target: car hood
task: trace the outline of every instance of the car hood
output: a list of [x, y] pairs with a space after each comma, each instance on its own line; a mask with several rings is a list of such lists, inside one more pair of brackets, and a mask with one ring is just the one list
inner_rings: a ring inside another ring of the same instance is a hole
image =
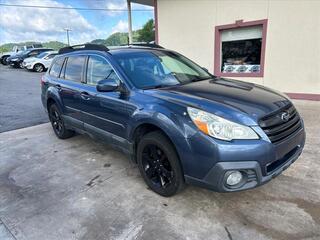
[[[195, 82], [183, 85], [179, 85], [162, 89], [158, 89], [156, 95], [173, 100], [173, 99], [185, 102], [185, 104], [201, 108], [232, 120], [236, 120], [248, 124], [257, 124], [259, 119], [291, 103], [290, 100], [283, 94], [265, 87], [250, 83], [227, 79], [219, 78], [218, 79], [214, 79]], [[254, 122], [245, 119], [248, 115]]]

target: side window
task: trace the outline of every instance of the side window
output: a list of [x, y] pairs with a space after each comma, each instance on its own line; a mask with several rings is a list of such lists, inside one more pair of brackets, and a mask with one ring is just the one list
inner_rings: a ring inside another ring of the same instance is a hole
[[40, 53], [42, 52], [39, 51], [31, 51], [28, 55], [31, 57], [36, 56]]
[[60, 77], [59, 76], [63, 62], [64, 58], [58, 58], [53, 64], [50, 70], [49, 75], [56, 77]]
[[64, 79], [69, 80], [77, 82], [81, 82], [82, 78], [82, 74], [83, 68], [85, 61], [86, 57], [84, 56], [70, 56], [72, 57], [68, 57], [65, 69]]
[[90, 56], [88, 61], [87, 76], [87, 84], [94, 85], [96, 85], [100, 80], [109, 79], [118, 79], [118, 78], [110, 64], [104, 59], [100, 57], [96, 56]]

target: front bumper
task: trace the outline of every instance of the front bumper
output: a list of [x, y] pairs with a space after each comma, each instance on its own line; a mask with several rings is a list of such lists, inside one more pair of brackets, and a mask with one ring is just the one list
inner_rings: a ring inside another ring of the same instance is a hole
[[[259, 162], [255, 161], [231, 162], [220, 162], [215, 165], [204, 179], [196, 179], [189, 176], [186, 177], [186, 182], [190, 184], [196, 185], [219, 192], [232, 192], [245, 190], [257, 187], [264, 184], [268, 182], [279, 175], [298, 159], [302, 151], [302, 147], [297, 152], [282, 165], [270, 174], [265, 176], [263, 176]], [[225, 173], [232, 170], [238, 170], [244, 173], [245, 179], [241, 186], [236, 188], [232, 188], [228, 187], [225, 183]], [[247, 171], [251, 170], [248, 175]]]
[[29, 69], [29, 70], [33, 69], [33, 64], [28, 62], [27, 63], [25, 62], [22, 63], [23, 68]]
[[11, 60], [7, 63], [10, 65], [14, 67], [19, 67], [22, 62], [22, 60], [17, 60], [13, 61]]
[[[292, 136], [278, 144], [273, 144], [265, 139], [261, 139], [257, 141], [252, 141], [251, 145], [246, 140], [245, 144], [234, 143], [230, 143], [226, 145], [221, 145], [221, 143], [217, 143], [211, 148], [211, 161], [213, 164], [205, 174], [201, 176], [191, 176], [195, 171], [196, 166], [193, 166], [193, 170], [188, 172], [188, 168], [185, 175], [185, 179], [187, 183], [213, 190], [219, 192], [232, 192], [245, 190], [257, 187], [266, 183], [280, 174], [296, 161], [302, 152], [305, 142], [305, 131], [303, 127], [301, 130]], [[226, 173], [233, 170], [240, 171], [243, 175], [243, 181], [235, 187], [226, 186]], [[195, 142], [191, 140], [190, 146], [194, 146], [195, 143], [198, 150], [199, 148], [198, 144], [202, 145], [202, 152], [208, 151], [207, 152], [206, 156], [210, 151], [203, 142], [198, 143], [200, 138], [197, 138]], [[197, 160], [198, 164], [208, 162], [204, 160], [204, 153], [201, 157], [197, 154], [198, 158], [193, 160]], [[213, 158], [218, 160], [216, 161], [212, 160]]]

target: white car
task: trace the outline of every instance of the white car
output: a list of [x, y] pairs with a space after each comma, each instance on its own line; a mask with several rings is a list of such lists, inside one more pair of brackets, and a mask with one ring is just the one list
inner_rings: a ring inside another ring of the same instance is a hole
[[29, 70], [33, 70], [37, 72], [42, 72], [47, 69], [50, 65], [53, 59], [58, 53], [55, 51], [46, 51], [48, 52], [43, 52], [38, 55], [37, 56], [24, 59], [23, 63], [22, 64], [23, 67]]

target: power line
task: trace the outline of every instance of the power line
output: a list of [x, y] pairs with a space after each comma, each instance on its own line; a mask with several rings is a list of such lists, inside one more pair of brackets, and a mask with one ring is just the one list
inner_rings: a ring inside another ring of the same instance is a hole
[[[68, 7], [50, 6], [30, 5], [11, 4], [4, 4], [0, 3], [0, 6], [9, 7], [15, 7], [30, 8], [34, 8], [51, 9], [70, 10], [90, 11], [119, 11], [117, 12], [123, 11], [127, 11], [127, 9], [119, 9], [101, 8], [90, 8], [72, 7]], [[132, 11], [154, 11], [151, 9], [132, 9]]]

